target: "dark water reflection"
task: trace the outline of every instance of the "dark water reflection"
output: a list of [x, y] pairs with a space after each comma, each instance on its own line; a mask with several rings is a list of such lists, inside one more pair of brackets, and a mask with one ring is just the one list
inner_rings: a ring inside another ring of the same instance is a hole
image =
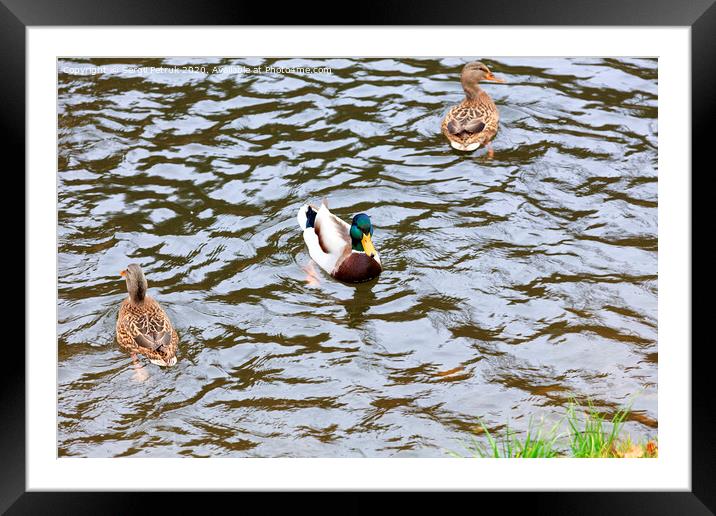
[[[639, 392], [628, 428], [636, 437], [657, 434], [657, 64], [654, 60], [507, 58], [485, 61], [510, 84], [485, 86], [501, 108], [502, 122], [493, 160], [451, 151], [438, 131], [446, 107], [461, 100], [458, 72], [465, 59], [204, 59], [143, 60], [142, 65], [328, 66], [331, 74], [132, 73], [129, 59], [59, 61], [59, 388], [59, 453], [63, 456], [443, 456], [469, 438], [481, 417], [489, 427], [524, 429], [530, 417], [559, 418], [570, 396], [586, 397], [610, 412]], [[309, 258], [294, 217], [300, 204], [325, 198], [343, 219], [367, 210], [376, 226], [375, 240], [386, 270], [377, 281], [355, 287], [340, 284], [319, 272], [320, 285], [306, 284]], [[169, 371], [147, 364], [139, 371], [114, 342], [114, 324], [125, 285], [117, 273], [132, 260], [143, 264], [153, 292], [174, 320], [181, 338], [180, 361]], [[104, 74], [63, 73], [63, 67], [87, 68], [93, 65], [117, 66]]]

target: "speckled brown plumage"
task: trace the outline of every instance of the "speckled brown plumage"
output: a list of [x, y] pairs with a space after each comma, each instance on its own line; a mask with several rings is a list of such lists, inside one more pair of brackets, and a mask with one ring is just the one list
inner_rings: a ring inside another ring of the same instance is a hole
[[165, 312], [156, 300], [146, 294], [146, 280], [138, 265], [132, 263], [123, 274], [126, 278], [129, 295], [121, 304], [116, 325], [116, 337], [119, 344], [122, 348], [133, 353], [143, 354], [153, 363], [163, 366], [170, 366], [176, 363], [176, 354], [178, 346], [178, 336]]
[[442, 132], [449, 141], [452, 147], [464, 151], [470, 151], [489, 144], [498, 131], [499, 121], [499, 111], [491, 98], [479, 85], [479, 81], [505, 82], [494, 76], [484, 64], [477, 62], [467, 63], [463, 70], [461, 77], [461, 81], [466, 97], [459, 105], [450, 108], [441, 125]]
[[481, 90], [475, 99], [465, 99], [458, 105], [451, 108], [442, 123], [442, 132], [451, 142], [455, 142], [466, 148], [471, 145], [477, 143], [482, 147], [491, 141], [497, 133], [499, 121], [499, 113], [496, 106], [487, 93]]

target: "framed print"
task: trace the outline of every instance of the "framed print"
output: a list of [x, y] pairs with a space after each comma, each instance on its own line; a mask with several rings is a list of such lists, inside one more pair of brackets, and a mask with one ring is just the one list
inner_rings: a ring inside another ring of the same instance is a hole
[[444, 8], [422, 4], [409, 11], [366, 10], [347, 26], [288, 10], [261, 27], [269, 13], [261, 6], [138, 6], [116, 3], [104, 10], [80, 4], [3, 3], [7, 147], [26, 150], [26, 340], [5, 380], [2, 508], [19, 514], [54, 509], [93, 514], [109, 499], [117, 511], [134, 510], [131, 498], [86, 491], [426, 491], [537, 491], [551, 511], [595, 513], [608, 504], [628, 513], [712, 512], [713, 443], [708, 437], [711, 400], [702, 388], [708, 352], [691, 339], [691, 171], [707, 144], [715, 8], [708, 1], [687, 3], [678, 12], [667, 3], [602, 6], [555, 2], [536, 13], [527, 5]]

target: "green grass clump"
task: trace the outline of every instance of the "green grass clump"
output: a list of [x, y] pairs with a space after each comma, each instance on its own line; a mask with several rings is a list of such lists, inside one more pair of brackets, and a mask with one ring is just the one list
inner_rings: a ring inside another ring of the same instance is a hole
[[619, 439], [624, 423], [630, 411], [629, 408], [620, 409], [612, 418], [611, 422], [607, 425], [605, 416], [597, 411], [590, 405], [583, 418], [584, 424], [581, 426], [574, 404], [570, 404], [567, 411], [567, 421], [569, 426], [571, 455], [576, 458], [582, 458], [609, 457], [618, 449]]
[[534, 430], [530, 421], [529, 428], [523, 437], [508, 428], [503, 436], [494, 438], [485, 425], [481, 422], [481, 428], [487, 439], [487, 444], [480, 443], [473, 437], [471, 445], [468, 446], [468, 450], [473, 456], [497, 458], [547, 458], [559, 456], [555, 444], [559, 436], [557, 432], [558, 425], [556, 425], [543, 435], [543, 431], [541, 426]]
[[[480, 442], [473, 436], [470, 445], [465, 446], [472, 457], [509, 458], [541, 458], [562, 457], [585, 458], [653, 458], [658, 456], [658, 446], [656, 441], [634, 442], [630, 435], [623, 435], [624, 424], [630, 413], [630, 406], [620, 409], [609, 419], [590, 404], [584, 412], [578, 412], [576, 403], [572, 402], [568, 407], [565, 417], [545, 432], [542, 424], [536, 428], [530, 423], [525, 434], [519, 434], [507, 428], [503, 435], [494, 437], [481, 421], [480, 426], [487, 442]], [[563, 426], [566, 418], [566, 432], [558, 432]], [[454, 456], [463, 456], [453, 452], [449, 453]]]

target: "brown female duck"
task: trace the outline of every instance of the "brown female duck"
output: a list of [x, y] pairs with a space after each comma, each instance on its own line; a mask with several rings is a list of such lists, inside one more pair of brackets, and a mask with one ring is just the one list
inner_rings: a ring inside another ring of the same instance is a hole
[[490, 143], [497, 132], [499, 121], [499, 113], [496, 106], [488, 94], [478, 85], [482, 81], [491, 81], [501, 83], [506, 81], [494, 76], [487, 66], [480, 62], [471, 62], [464, 66], [461, 76], [461, 81], [465, 94], [465, 99], [458, 105], [451, 108], [442, 123], [442, 131], [454, 149], [465, 151], [472, 151], [484, 145], [488, 145], [488, 155], [492, 157], [493, 153]]
[[382, 264], [378, 253], [372, 243], [373, 228], [370, 218], [364, 212], [354, 216], [350, 225], [331, 213], [324, 201], [319, 208], [307, 204], [300, 208], [297, 218], [311, 257], [318, 265], [334, 278], [347, 283], [355, 283], [367, 281], [376, 277], [382, 272]]
[[177, 363], [176, 353], [178, 345], [178, 336], [167, 315], [157, 301], [147, 294], [147, 281], [141, 268], [138, 264], [131, 264], [120, 273], [125, 279], [129, 296], [121, 304], [116, 325], [116, 335], [119, 345], [133, 354], [138, 353], [147, 356], [152, 363], [161, 366], [171, 366]]

